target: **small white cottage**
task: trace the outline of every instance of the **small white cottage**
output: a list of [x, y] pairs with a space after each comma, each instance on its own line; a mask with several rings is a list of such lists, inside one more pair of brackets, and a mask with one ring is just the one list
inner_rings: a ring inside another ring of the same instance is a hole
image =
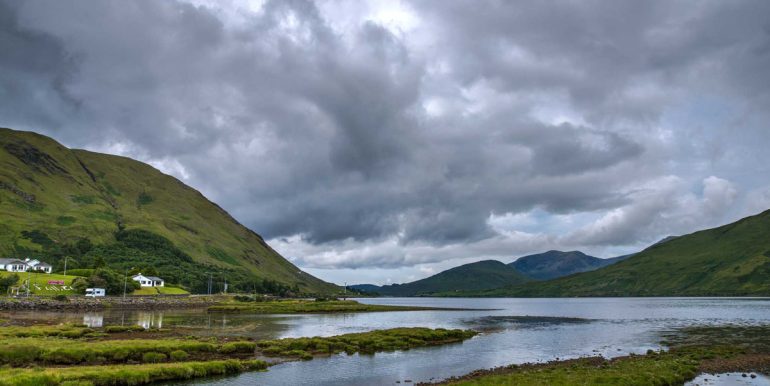
[[52, 267], [51, 265], [36, 259], [25, 259], [25, 264], [29, 267], [28, 269], [33, 271], [37, 271], [47, 273], [52, 273]]
[[158, 277], [152, 276], [145, 276], [140, 273], [132, 277], [132, 280], [139, 282], [141, 287], [164, 287], [164, 280]]
[[0, 258], [0, 270], [11, 272], [26, 272], [30, 267], [23, 261], [16, 259]]

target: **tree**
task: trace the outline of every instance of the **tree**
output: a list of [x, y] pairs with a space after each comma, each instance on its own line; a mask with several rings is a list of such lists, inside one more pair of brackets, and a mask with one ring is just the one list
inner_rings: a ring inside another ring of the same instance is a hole
[[105, 267], [106, 264], [104, 260], [101, 256], [97, 256], [94, 260], [93, 268], [97, 269]]
[[5, 293], [7, 292], [9, 288], [17, 284], [19, 280], [19, 276], [17, 274], [13, 274], [5, 277], [0, 278], [0, 292]]

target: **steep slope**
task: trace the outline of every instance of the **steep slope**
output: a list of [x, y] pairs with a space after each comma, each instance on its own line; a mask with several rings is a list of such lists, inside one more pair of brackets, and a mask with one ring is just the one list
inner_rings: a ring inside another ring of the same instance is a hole
[[450, 293], [460, 291], [472, 291], [496, 288], [507, 285], [522, 283], [531, 280], [511, 267], [501, 262], [492, 260], [486, 260], [455, 267], [424, 279], [404, 284], [396, 284], [379, 287], [378, 294], [389, 296], [410, 296], [443, 293]]
[[587, 255], [579, 251], [562, 252], [562, 251], [551, 250], [543, 253], [524, 256], [509, 264], [525, 275], [542, 280], [547, 280], [570, 275], [576, 273], [591, 271], [604, 267], [622, 260], [628, 256], [621, 256], [610, 259], [602, 259]]
[[770, 296], [770, 210], [757, 215], [748, 217], [731, 224], [670, 239], [654, 245], [623, 261], [601, 269], [544, 282], [531, 283], [483, 292], [487, 296], [676, 296], [738, 296], [747, 295]]
[[[269, 280], [298, 289], [302, 292], [336, 292], [337, 287], [302, 272], [267, 245], [260, 236], [240, 224], [221, 208], [190, 187], [146, 164], [123, 157], [69, 149], [49, 138], [34, 133], [0, 128], [0, 256], [38, 255], [58, 264], [64, 255], [73, 255], [72, 264], [103, 258], [110, 267], [127, 269], [152, 259], [159, 274], [178, 279], [178, 283], [199, 288], [206, 285], [207, 272], [212, 272], [235, 285], [248, 289], [252, 280]], [[85, 239], [96, 248], [84, 248], [82, 257], [72, 246]], [[177, 256], [179, 261], [163, 261], [152, 251], [165, 251], [167, 256]], [[196, 275], [182, 275], [182, 270], [195, 271]], [[138, 248], [142, 254], [133, 253]]]

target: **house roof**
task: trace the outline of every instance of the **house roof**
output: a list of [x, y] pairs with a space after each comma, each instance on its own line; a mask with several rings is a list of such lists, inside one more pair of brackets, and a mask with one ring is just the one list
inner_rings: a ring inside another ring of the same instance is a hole
[[160, 278], [155, 276], [146, 276], [141, 274], [137, 274], [132, 277], [132, 279], [137, 279], [135, 278], [141, 277], [154, 281], [162, 281], [164, 280]]
[[49, 264], [44, 262], [41, 262], [37, 264], [36, 267], [51, 267], [53, 266]]
[[13, 263], [16, 263], [27, 264], [22, 261], [22, 260], [10, 258], [0, 258], [0, 265], [5, 265]]

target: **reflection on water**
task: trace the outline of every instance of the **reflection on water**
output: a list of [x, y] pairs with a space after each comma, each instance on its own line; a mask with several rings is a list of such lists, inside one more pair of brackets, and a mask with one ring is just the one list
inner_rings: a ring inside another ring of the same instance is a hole
[[104, 323], [104, 318], [103, 313], [99, 312], [86, 312], [83, 317], [83, 325], [92, 328], [98, 328], [103, 327]]
[[486, 309], [462, 311], [423, 311], [376, 313], [302, 315], [208, 314], [203, 310], [139, 311], [108, 310], [101, 313], [75, 313], [30, 312], [0, 313], [0, 318], [19, 324], [48, 323], [91, 323], [95, 326], [139, 324], [143, 326], [182, 329], [189, 335], [245, 336], [260, 339], [307, 336], [326, 336], [397, 327], [472, 328], [485, 332], [471, 340], [458, 344], [371, 355], [338, 355], [306, 362], [290, 362], [271, 367], [268, 372], [243, 374], [233, 377], [190, 382], [196, 385], [390, 385], [407, 380], [418, 382], [465, 374], [473, 370], [510, 364], [572, 358], [589, 355], [618, 356], [658, 349], [661, 333], [683, 326], [710, 324], [770, 324], [770, 299], [645, 298], [520, 299], [395, 298], [359, 299], [364, 303]]
[[725, 373], [721, 374], [704, 374], [697, 377], [691, 381], [686, 383], [685, 386], [766, 386], [770, 386], [770, 378], [757, 373]]
[[137, 320], [136, 324], [146, 329], [154, 328], [158, 328], [158, 329], [163, 327], [163, 312], [137, 312]]

